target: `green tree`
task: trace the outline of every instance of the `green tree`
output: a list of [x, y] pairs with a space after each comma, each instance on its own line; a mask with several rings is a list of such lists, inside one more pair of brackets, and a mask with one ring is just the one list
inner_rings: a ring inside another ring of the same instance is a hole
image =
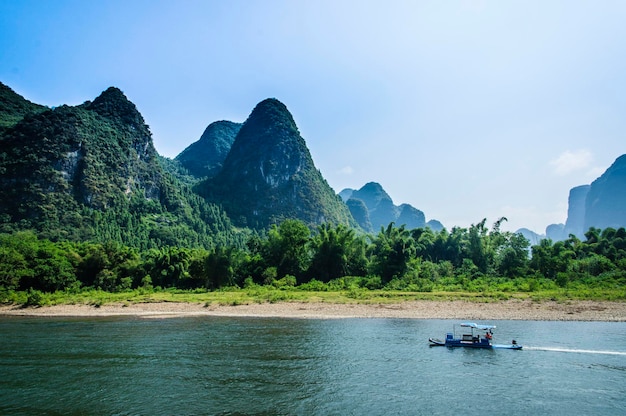
[[482, 274], [487, 273], [490, 261], [490, 257], [492, 253], [489, 249], [487, 234], [488, 230], [485, 226], [486, 218], [476, 225], [472, 224], [469, 229], [468, 236], [467, 256], [474, 264]]
[[576, 257], [576, 254], [568, 244], [561, 241], [554, 243], [549, 239], [542, 239], [539, 244], [531, 247], [532, 255], [530, 262], [531, 268], [545, 277], [551, 279], [556, 279], [558, 274], [566, 271], [570, 261]]
[[372, 260], [371, 261], [371, 269], [373, 274], [380, 276], [382, 283], [386, 284], [394, 278], [402, 277], [406, 272], [408, 268], [408, 263], [415, 253], [414, 241], [409, 231], [405, 229], [404, 225], [396, 228], [392, 221], [387, 228], [381, 227], [381, 230], [373, 242], [371, 249]]
[[355, 230], [340, 224], [333, 228], [330, 224], [327, 223], [322, 225], [318, 226], [317, 232], [311, 240], [312, 257], [308, 272], [309, 276], [323, 282], [327, 282], [331, 280], [350, 275], [353, 276], [364, 276], [366, 269], [365, 244], [363, 239], [356, 236]]
[[69, 258], [70, 254], [62, 250], [53, 243], [47, 240], [41, 240], [37, 249], [36, 256], [33, 260], [33, 277], [24, 281], [29, 283], [25, 288], [30, 288], [47, 292], [52, 292], [65, 289], [71, 287], [77, 282], [75, 268]]
[[225, 247], [219, 246], [210, 251], [206, 258], [205, 267], [207, 279], [205, 284], [208, 289], [216, 289], [221, 287], [232, 286], [236, 285], [235, 274], [237, 269], [239, 253], [239, 250], [233, 247]]
[[152, 282], [155, 286], [166, 287], [177, 287], [180, 282], [189, 278], [189, 267], [192, 256], [191, 250], [183, 248], [173, 247], [166, 247], [159, 250], [155, 249], [151, 249], [146, 253], [143, 266], [144, 271], [143, 276], [150, 275]]
[[29, 277], [31, 274], [24, 256], [12, 247], [5, 247], [0, 245], [0, 288], [11, 290], [14, 290], [18, 288], [20, 284], [20, 280], [24, 277]]
[[518, 277], [525, 276], [528, 270], [529, 258], [529, 254], [528, 249], [530, 244], [528, 240], [521, 234], [506, 233], [504, 242], [499, 249], [495, 260], [496, 270], [500, 275], [508, 277]]
[[282, 222], [278, 227], [274, 226], [268, 233], [266, 257], [269, 266], [273, 266], [277, 267], [277, 278], [281, 278], [287, 275], [291, 275], [301, 280], [303, 276], [303, 272], [307, 269], [309, 261], [308, 243], [311, 235], [309, 228], [302, 221], [289, 219]]

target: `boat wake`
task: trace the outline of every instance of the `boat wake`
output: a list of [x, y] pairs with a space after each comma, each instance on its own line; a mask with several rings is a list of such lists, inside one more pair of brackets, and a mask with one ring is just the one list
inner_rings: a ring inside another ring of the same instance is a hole
[[626, 356], [626, 352], [617, 351], [599, 350], [574, 349], [552, 347], [540, 347], [524, 346], [524, 350], [546, 351], [557, 352], [572, 353], [595, 354], [611, 355]]

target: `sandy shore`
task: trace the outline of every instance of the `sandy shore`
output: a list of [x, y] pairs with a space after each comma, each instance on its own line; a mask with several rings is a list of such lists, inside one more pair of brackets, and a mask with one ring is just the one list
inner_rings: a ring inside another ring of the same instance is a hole
[[424, 319], [495, 320], [519, 320], [626, 321], [626, 302], [571, 301], [561, 302], [541, 302], [512, 300], [492, 303], [477, 303], [462, 301], [413, 301], [390, 304], [345, 304], [292, 302], [253, 304], [233, 306], [206, 305], [195, 303], [179, 303], [167, 302], [155, 303], [109, 304], [97, 307], [86, 305], [63, 305], [35, 308], [23, 308], [16, 306], [0, 306], [0, 316], [83, 317], [128, 316], [155, 318], [194, 316], [221, 316], [307, 318], [327, 319], [338, 318], [401, 318]]

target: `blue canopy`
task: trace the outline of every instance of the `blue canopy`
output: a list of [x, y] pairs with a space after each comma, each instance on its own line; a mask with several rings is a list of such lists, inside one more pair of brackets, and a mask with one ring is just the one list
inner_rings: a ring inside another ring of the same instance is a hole
[[474, 323], [461, 323], [460, 326], [463, 327], [468, 327], [481, 330], [485, 330], [485, 331], [496, 328], [496, 326], [494, 325], [485, 325]]

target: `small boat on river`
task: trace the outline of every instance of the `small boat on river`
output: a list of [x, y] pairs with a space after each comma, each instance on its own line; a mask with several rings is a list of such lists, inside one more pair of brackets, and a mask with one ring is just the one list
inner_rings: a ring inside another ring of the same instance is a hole
[[430, 346], [462, 347], [471, 348], [494, 349], [510, 349], [521, 350], [523, 346], [518, 344], [514, 339], [510, 344], [496, 344], [492, 343], [493, 337], [493, 330], [497, 327], [493, 325], [485, 325], [467, 322], [453, 325], [453, 332], [447, 333], [445, 340], [433, 338], [429, 338]]

